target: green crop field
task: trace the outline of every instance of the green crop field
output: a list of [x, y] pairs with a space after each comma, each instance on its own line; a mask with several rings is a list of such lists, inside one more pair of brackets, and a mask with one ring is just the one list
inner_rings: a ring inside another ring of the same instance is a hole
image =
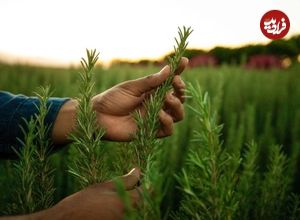
[[[167, 200], [163, 200], [160, 207], [168, 206], [159, 213], [145, 214], [145, 208], [139, 212], [150, 219], [155, 217], [181, 219], [300, 219], [300, 100], [300, 64], [295, 64], [286, 69], [274, 70], [247, 70], [239, 66], [226, 66], [187, 69], [182, 76], [186, 83], [193, 85], [186, 101], [185, 118], [175, 126], [174, 134], [162, 140], [162, 147], [167, 150], [170, 160], [170, 166], [177, 166], [171, 161], [178, 161], [176, 149], [183, 149], [179, 159], [183, 163], [177, 170], [175, 181], [176, 185]], [[17, 94], [31, 95], [40, 86], [50, 85], [55, 97], [78, 97], [79, 76], [77, 68], [49, 68], [20, 65], [12, 65], [0, 64], [0, 89]], [[79, 189], [78, 183], [68, 170], [75, 152], [74, 146], [70, 145], [50, 154], [50, 162], [54, 169], [54, 203]], [[134, 67], [129, 65], [117, 66], [106, 69], [98, 65], [95, 70], [95, 92], [100, 93], [120, 82], [157, 72], [161, 68], [154, 66]], [[105, 180], [123, 174], [136, 165], [129, 143], [104, 142], [105, 154], [103, 161], [106, 171]], [[16, 172], [14, 160], [2, 160], [0, 166], [0, 211], [2, 215], [16, 213]], [[209, 96], [209, 101], [203, 96], [205, 91]], [[203, 94], [196, 89], [198, 82]]]

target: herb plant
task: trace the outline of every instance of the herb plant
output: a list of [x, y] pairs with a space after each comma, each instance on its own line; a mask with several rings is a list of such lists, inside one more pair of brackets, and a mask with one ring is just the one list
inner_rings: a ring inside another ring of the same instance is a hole
[[49, 109], [48, 100], [51, 94], [49, 86], [45, 88], [41, 88], [37, 95], [39, 103], [36, 107], [38, 109], [38, 113], [32, 117], [29, 121], [25, 121], [26, 125], [26, 128], [21, 127], [24, 135], [24, 141], [20, 140], [22, 147], [20, 151], [16, 151], [19, 158], [19, 161], [15, 163], [18, 180], [17, 198], [16, 205], [17, 213], [30, 213], [39, 210], [48, 208], [53, 205], [53, 195], [55, 190], [54, 185], [53, 172], [54, 170], [50, 164], [49, 153], [51, 149], [51, 143], [48, 136], [51, 125], [45, 125], [45, 119]]
[[156, 89], [144, 103], [145, 111], [145, 115], [138, 111], [134, 113], [135, 119], [137, 126], [137, 131], [135, 134], [135, 141], [133, 142], [133, 146], [135, 150], [138, 164], [141, 168], [146, 168], [147, 159], [149, 155], [153, 150], [154, 146], [158, 145], [157, 136], [159, 125], [159, 119], [158, 115], [160, 110], [163, 106], [165, 97], [167, 92], [171, 90], [173, 78], [174, 78], [175, 72], [179, 65], [181, 59], [188, 44], [187, 39], [192, 32], [191, 27], [187, 28], [184, 26], [178, 29], [179, 39], [175, 38], [176, 44], [174, 47], [174, 56], [169, 57], [170, 75], [163, 84]]
[[93, 71], [99, 55], [95, 50], [87, 50], [87, 60], [82, 57], [81, 64], [82, 69], [79, 75], [80, 77], [79, 94], [77, 101], [78, 102], [76, 119], [77, 121], [75, 131], [71, 134], [70, 138], [73, 142], [74, 150], [74, 156], [71, 163], [70, 172], [75, 176], [82, 188], [91, 184], [98, 183], [104, 180], [105, 174], [106, 172], [103, 160], [104, 150], [101, 140], [104, 134], [104, 130], [98, 125], [95, 111], [93, 110], [91, 101], [93, 96], [94, 83], [93, 80]]
[[[161, 142], [157, 139], [157, 135], [159, 127], [159, 119], [158, 115], [163, 106], [166, 94], [172, 89], [172, 83], [176, 70], [179, 66], [181, 59], [188, 44], [187, 39], [192, 32], [191, 28], [182, 27], [184, 28], [178, 30], [179, 38], [175, 38], [176, 46], [174, 46], [174, 55], [169, 58], [170, 74], [166, 81], [154, 91], [144, 103], [145, 111], [145, 116], [140, 112], [135, 112], [134, 116], [138, 128], [133, 142], [133, 146], [135, 150], [138, 164], [145, 172], [143, 183], [145, 188], [143, 196], [144, 200], [144, 204], [140, 212], [147, 219], [164, 219], [170, 214], [173, 205], [172, 202], [174, 191], [176, 187], [174, 174], [180, 170], [180, 164], [183, 149], [178, 148], [164, 147], [161, 146]], [[146, 191], [150, 188], [153, 188], [156, 196], [152, 196]], [[170, 155], [174, 155], [170, 163]]]

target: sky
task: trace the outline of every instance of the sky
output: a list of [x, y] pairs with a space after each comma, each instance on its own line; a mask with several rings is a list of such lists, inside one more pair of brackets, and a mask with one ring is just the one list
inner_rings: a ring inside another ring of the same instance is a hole
[[198, 0], [126, 0], [46, 0], [0, 0], [0, 59], [12, 62], [32, 62], [40, 64], [69, 65], [78, 63], [81, 57], [85, 55], [85, 48], [96, 49], [100, 52], [100, 60], [105, 63], [113, 59], [153, 59], [164, 55], [172, 50], [178, 26], [191, 26], [194, 31], [189, 39], [189, 48], [200, 48], [209, 49], [217, 45], [234, 47], [250, 43], [265, 43], [270, 41], [261, 33], [259, 23], [262, 15], [269, 10], [278, 9], [286, 13], [290, 19], [291, 25], [288, 37], [300, 33], [300, 0], [253, 0], [249, 1], [233, 0], [222, 1], [218, 0], [210, 0], [206, 1]]

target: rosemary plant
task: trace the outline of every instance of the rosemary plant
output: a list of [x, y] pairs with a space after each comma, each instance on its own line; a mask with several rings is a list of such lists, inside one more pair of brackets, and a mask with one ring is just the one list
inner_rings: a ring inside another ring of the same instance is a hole
[[222, 151], [222, 143], [219, 138], [221, 134], [222, 126], [217, 124], [217, 116], [211, 107], [207, 92], [203, 95], [199, 85], [196, 87], [190, 85], [189, 90], [195, 102], [195, 107], [190, 106], [196, 116], [200, 126], [199, 130], [195, 131], [195, 136], [193, 140], [196, 145], [190, 148], [190, 152], [187, 163], [187, 167], [183, 170], [183, 174], [178, 179], [181, 183], [181, 187], [184, 194], [184, 198], [181, 207], [182, 211], [181, 215], [183, 214], [191, 218], [206, 219], [232, 219], [237, 206], [237, 202], [234, 198], [234, 188], [236, 176], [236, 171], [239, 166], [240, 160]]
[[261, 182], [260, 195], [258, 202], [258, 208], [255, 209], [256, 217], [258, 219], [282, 219], [285, 217], [282, 211], [284, 207], [286, 207], [285, 203], [288, 201], [284, 200], [287, 198], [288, 186], [289, 181], [287, 175], [285, 175], [287, 166], [287, 160], [286, 156], [282, 152], [281, 147], [276, 145], [271, 147], [270, 152], [268, 159], [268, 166], [267, 164], [268, 171], [265, 173], [264, 178]]
[[[210, 219], [215, 220], [220, 219], [284, 219], [289, 215], [293, 220], [295, 217], [295, 213], [299, 213], [299, 200], [298, 196], [291, 196], [289, 201], [287, 199], [290, 192], [290, 177], [287, 172], [287, 158], [282, 152], [281, 147], [275, 145], [270, 148], [270, 153], [265, 161], [267, 170], [261, 174], [258, 161], [259, 151], [255, 142], [250, 142], [246, 151], [241, 156], [239, 148], [231, 148], [227, 149], [222, 147], [221, 132], [222, 126], [217, 124], [216, 115], [211, 107], [207, 93], [203, 95], [199, 86], [190, 85], [189, 89], [195, 102], [191, 108], [197, 117], [197, 120], [200, 125], [200, 129], [195, 132], [194, 145], [190, 147], [187, 163], [178, 179], [183, 195], [180, 207], [174, 216], [179, 219]], [[289, 202], [289, 210], [285, 208]]]
[[45, 125], [45, 119], [47, 114], [50, 106], [47, 105], [47, 102], [52, 93], [50, 91], [50, 86], [45, 88], [41, 88], [39, 92], [35, 93], [39, 100], [40, 105], [38, 115], [36, 115], [36, 136], [37, 142], [36, 157], [37, 163], [35, 168], [38, 172], [36, 178], [37, 184], [35, 189], [37, 193], [37, 197], [39, 198], [39, 205], [38, 209], [45, 209], [51, 207], [53, 204], [53, 198], [55, 190], [54, 185], [54, 178], [53, 174], [54, 170], [51, 166], [49, 158], [49, 152], [51, 149], [51, 142], [49, 138], [50, 129], [51, 125]]
[[18, 154], [19, 160], [15, 165], [17, 178], [18, 180], [18, 184], [16, 194], [17, 201], [16, 202], [16, 208], [15, 212], [19, 214], [30, 213], [37, 209], [37, 204], [35, 191], [34, 189], [36, 181], [36, 169], [35, 171], [36, 163], [36, 159], [35, 161], [34, 156], [36, 149], [36, 144], [34, 140], [36, 139], [35, 126], [36, 128], [36, 122], [33, 118], [28, 122], [26, 122], [27, 132], [22, 127], [22, 131], [24, 135], [24, 141], [20, 141], [22, 145], [22, 150], [19, 152], [15, 152]]
[[299, 220], [300, 216], [300, 196], [297, 194], [291, 194], [289, 198], [289, 205], [288, 209], [289, 215], [290, 216], [289, 219], [292, 220]]
[[77, 122], [75, 131], [71, 135], [70, 137], [73, 142], [75, 152], [70, 170], [70, 173], [77, 177], [78, 182], [82, 187], [103, 181], [105, 172], [103, 160], [104, 150], [102, 146], [101, 139], [104, 134], [104, 130], [97, 123], [96, 113], [92, 108], [91, 100], [93, 96], [94, 83], [93, 80], [93, 71], [99, 55], [95, 50], [87, 50], [87, 60], [82, 58], [81, 62], [82, 70], [79, 74], [80, 77], [79, 92], [77, 111]]
[[255, 201], [256, 199], [254, 195], [256, 195], [257, 190], [255, 187], [255, 180], [257, 180], [257, 175], [258, 153], [258, 148], [257, 144], [253, 141], [251, 141], [247, 146], [247, 150], [246, 150], [244, 159], [242, 162], [242, 167], [243, 169], [239, 177], [239, 183], [237, 186], [237, 192], [236, 196], [238, 201], [239, 201], [239, 207], [236, 212], [235, 217], [237, 219], [247, 219], [250, 214], [250, 213], [254, 208]]
[[29, 122], [25, 122], [28, 129], [21, 128], [24, 135], [24, 141], [20, 141], [23, 147], [20, 152], [16, 151], [20, 159], [20, 161], [15, 165], [19, 181], [20, 186], [17, 192], [17, 199], [18, 197], [17, 205], [18, 213], [30, 213], [39, 210], [48, 208], [53, 205], [53, 198], [55, 190], [54, 186], [53, 173], [54, 170], [51, 166], [49, 158], [49, 152], [51, 147], [51, 143], [49, 139], [49, 130], [51, 125], [45, 125], [45, 119], [49, 109], [48, 100], [51, 94], [49, 86], [45, 88], [41, 88], [36, 94], [39, 100], [39, 105], [37, 106], [38, 112]]

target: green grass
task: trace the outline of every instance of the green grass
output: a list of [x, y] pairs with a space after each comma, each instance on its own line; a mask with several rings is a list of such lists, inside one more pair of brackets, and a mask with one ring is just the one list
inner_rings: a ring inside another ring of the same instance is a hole
[[[206, 116], [207, 123], [202, 125], [192, 109], [186, 107], [186, 116], [184, 121], [178, 123], [175, 127], [174, 135], [163, 140], [162, 147], [170, 149], [170, 158], [172, 158], [172, 149], [189, 148], [193, 153], [188, 155], [185, 171], [180, 176], [183, 191], [176, 191], [174, 210], [181, 210], [181, 214], [174, 212], [173, 216], [189, 217], [198, 204], [204, 204], [197, 215], [205, 219], [262, 219], [281, 219], [283, 214], [289, 215], [291, 219], [299, 219], [299, 196], [289, 194], [299, 192], [300, 176], [299, 166], [300, 156], [300, 65], [295, 65], [288, 69], [267, 71], [248, 70], [235, 66], [222, 66], [218, 68], [205, 68], [189, 69], [184, 72], [183, 78], [195, 85], [199, 83], [203, 91], [207, 91], [210, 97], [210, 105], [211, 112], [216, 112], [214, 122], [211, 114]], [[77, 82], [79, 69], [73, 68], [64, 69], [42, 68], [29, 66], [0, 64], [0, 89], [32, 96], [38, 86], [50, 84], [54, 91], [55, 96], [77, 97], [79, 86]], [[150, 66], [142, 67], [114, 66], [108, 69], [95, 68], [95, 91], [100, 92], [122, 81], [139, 77], [158, 71], [158, 67]], [[73, 146], [69, 146], [50, 156], [51, 163], [55, 168], [54, 177], [54, 184], [56, 189], [54, 202], [75, 191], [78, 186], [74, 182], [74, 177], [66, 172], [70, 165], [69, 158], [73, 157], [74, 152], [70, 150]], [[106, 179], [124, 173], [131, 167], [127, 144], [121, 143], [103, 142], [103, 146], [111, 157], [116, 158], [113, 162], [109, 160], [105, 162], [107, 167]], [[14, 203], [14, 190], [16, 172], [11, 161], [1, 161], [0, 170], [0, 209], [2, 214], [6, 214], [8, 205]], [[202, 127], [210, 124], [214, 125], [223, 125], [222, 129], [214, 130], [213, 142], [204, 142], [201, 138], [194, 136], [193, 131], [197, 131], [203, 136], [207, 130]], [[196, 93], [193, 97], [186, 102], [198, 111], [204, 111], [195, 104]], [[209, 182], [210, 178], [205, 177], [217, 172], [221, 174], [213, 182]], [[213, 160], [200, 163], [204, 171], [198, 168], [199, 163], [198, 159], [213, 158]], [[209, 102], [204, 100], [199, 96], [196, 100], [202, 101], [202, 104]], [[191, 194], [196, 194], [195, 200], [190, 199]], [[286, 208], [286, 212], [278, 213]], [[238, 180], [239, 184], [232, 186]], [[201, 187], [198, 181], [203, 181]], [[185, 203], [179, 201], [191, 201]], [[196, 138], [196, 142], [191, 141]]]

